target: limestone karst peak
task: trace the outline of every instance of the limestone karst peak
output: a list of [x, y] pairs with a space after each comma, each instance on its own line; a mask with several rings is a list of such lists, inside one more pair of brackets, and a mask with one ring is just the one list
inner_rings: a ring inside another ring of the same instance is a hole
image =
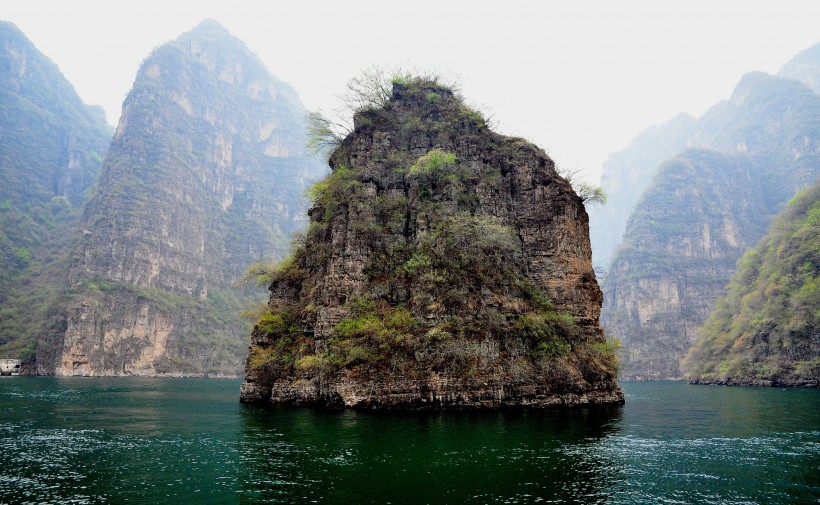
[[189, 31], [182, 34], [177, 40], [182, 40], [189, 41], [196, 40], [200, 42], [218, 42], [222, 44], [226, 43], [241, 46], [247, 50], [244, 43], [230, 32], [224, 25], [214, 19], [205, 19]]
[[40, 372], [62, 375], [90, 375], [235, 374], [240, 368], [244, 327], [237, 310], [251, 295], [233, 286], [247, 265], [279, 254], [289, 235], [304, 223], [302, 187], [325, 170], [319, 159], [305, 157], [304, 108], [291, 87], [275, 79], [245, 45], [215, 21], [206, 21], [187, 33], [159, 47], [144, 61], [125, 101], [119, 127], [104, 161], [98, 187], [88, 206], [82, 226], [91, 232], [76, 239], [76, 250], [67, 276], [71, 291], [58, 310], [66, 323], [37, 349]]
[[245, 66], [264, 67], [253, 52], [248, 48], [244, 42], [229, 32], [223, 25], [212, 19], [206, 19], [192, 29], [167, 44], [181, 49], [210, 69], [224, 70], [228, 67], [233, 67], [238, 60]]
[[380, 83], [374, 94], [362, 94], [355, 127], [329, 157], [334, 172], [312, 188], [311, 224], [289, 259], [274, 271], [269, 310], [261, 315], [253, 334], [242, 393], [242, 401], [338, 407], [416, 409], [441, 408], [493, 408], [508, 406], [622, 402], [623, 396], [615, 381], [615, 364], [598, 322], [601, 296], [591, 265], [586, 213], [581, 200], [566, 181], [555, 174], [554, 164], [542, 150], [522, 140], [491, 132], [480, 113], [466, 106], [456, 92], [431, 80], [404, 78]]
[[50, 304], [58, 300], [53, 281], [66, 269], [66, 249], [81, 215], [86, 195], [95, 184], [100, 170], [100, 162], [107, 148], [111, 132], [100, 110], [85, 104], [54, 62], [41, 52], [13, 23], [0, 21], [0, 157], [0, 261], [0, 302], [4, 308], [0, 320], [0, 355], [23, 359], [25, 369], [31, 370], [37, 336], [46, 333], [52, 320], [48, 317]]
[[[429, 130], [441, 130], [446, 127], [461, 124], [475, 131], [486, 128], [487, 122], [482, 113], [468, 105], [454, 86], [443, 84], [434, 77], [419, 77], [403, 75], [378, 83], [373, 89], [361, 94], [354, 102], [354, 129], [390, 124], [405, 133], [422, 125]], [[335, 165], [331, 157], [331, 166]]]

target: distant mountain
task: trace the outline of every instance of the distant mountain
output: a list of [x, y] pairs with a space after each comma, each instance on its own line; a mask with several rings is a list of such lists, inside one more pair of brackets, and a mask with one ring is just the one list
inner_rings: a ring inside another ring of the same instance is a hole
[[820, 182], [797, 195], [771, 225], [765, 237], [742, 257], [728, 285], [728, 293], [719, 299], [717, 306], [700, 331], [696, 344], [689, 352], [682, 367], [693, 382], [767, 385], [818, 386], [820, 380]]
[[797, 190], [813, 183], [820, 174], [820, 97], [801, 82], [752, 72], [742, 78], [730, 100], [717, 104], [692, 126], [687, 144], [697, 149], [686, 151], [662, 165], [653, 182], [644, 192], [633, 212], [621, 244], [603, 283], [604, 299], [602, 321], [608, 334], [621, 339], [624, 347], [622, 374], [626, 378], [660, 379], [681, 377], [677, 364], [693, 341], [696, 330], [703, 322], [724, 288], [739, 256], [762, 236], [770, 219]]
[[87, 194], [95, 183], [112, 133], [102, 109], [85, 105], [55, 64], [33, 46], [16, 25], [0, 21], [0, 308], [0, 356], [21, 358], [27, 361], [34, 359], [35, 338], [47, 317], [46, 309], [55, 298], [60, 279], [65, 277], [61, 255], [78, 220]]
[[[771, 214], [779, 212], [784, 204], [801, 188], [813, 183], [818, 173], [818, 155], [817, 145], [820, 140], [820, 96], [800, 82], [779, 78], [760, 72], [753, 72], [744, 76], [736, 87], [730, 100], [721, 103], [711, 108], [698, 122], [691, 141], [692, 146], [709, 148], [728, 153], [744, 154], [760, 161], [761, 176], [767, 181], [764, 195]], [[816, 63], [820, 69], [820, 59]]]
[[604, 300], [603, 323], [608, 336], [620, 339], [626, 352], [622, 358], [622, 376], [628, 378], [653, 379], [679, 379], [678, 362], [690, 346], [696, 330], [708, 315], [715, 301], [721, 294], [738, 258], [764, 232], [768, 213], [762, 197], [762, 181], [757, 176], [758, 166], [746, 156], [722, 154], [716, 151], [692, 149], [664, 163], [651, 189], [647, 190], [630, 220], [625, 241], [620, 248], [604, 284]]
[[253, 297], [233, 285], [251, 262], [282, 255], [292, 233], [306, 225], [304, 189], [325, 170], [323, 163], [305, 153], [305, 110], [293, 88], [271, 76], [260, 60], [215, 21], [205, 21], [192, 31], [156, 49], [140, 66], [133, 88], [124, 103], [120, 122], [105, 160], [99, 186], [85, 213], [82, 236], [77, 241], [68, 277], [69, 288], [58, 310], [63, 320], [39, 345], [37, 359], [39, 373], [66, 375], [230, 375], [240, 373], [250, 329], [237, 315]]
[[[731, 152], [738, 150], [738, 145], [727, 145], [726, 140], [730, 138], [738, 140], [738, 136], [727, 135], [720, 128], [727, 125], [725, 118], [719, 119], [722, 111], [733, 109], [730, 102], [724, 102], [724, 107], [718, 106], [700, 121], [682, 113], [661, 126], [651, 127], [639, 135], [623, 150], [610, 154], [603, 167], [601, 186], [609, 198], [605, 206], [592, 208], [590, 212], [590, 233], [593, 246], [593, 262], [600, 277], [608, 270], [616, 248], [621, 243], [628, 220], [644, 190], [650, 186], [662, 163], [691, 147], [699, 147]], [[776, 77], [798, 81], [820, 95], [820, 42], [800, 53], [782, 67]], [[753, 73], [746, 77], [751, 80], [768, 77], [761, 73]], [[742, 93], [735, 92], [736, 98], [741, 99]], [[740, 150], [745, 139], [740, 138]], [[781, 195], [779, 201], [789, 197]]]
[[808, 86], [816, 93], [820, 94], [820, 65], [817, 64], [820, 59], [820, 42], [800, 53], [782, 67], [777, 75], [782, 78], [793, 79], [799, 81]]
[[649, 128], [638, 136], [622, 151], [610, 154], [603, 168], [601, 186], [607, 196], [606, 205], [590, 207], [590, 234], [593, 245], [593, 264], [600, 275], [604, 272], [611, 262], [616, 247], [621, 243], [629, 217], [643, 192], [651, 183], [661, 163], [685, 150], [696, 120], [687, 114], [682, 113], [662, 126]]

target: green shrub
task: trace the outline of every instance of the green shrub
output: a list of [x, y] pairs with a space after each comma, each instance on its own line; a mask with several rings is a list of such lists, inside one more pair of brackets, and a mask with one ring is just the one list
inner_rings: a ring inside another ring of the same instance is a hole
[[409, 173], [417, 175], [426, 175], [454, 168], [456, 161], [456, 155], [436, 148], [431, 150], [426, 154], [420, 157], [414, 165], [409, 168]]
[[564, 356], [568, 354], [570, 350], [569, 338], [571, 337], [574, 326], [573, 316], [563, 312], [551, 312], [547, 313], [524, 313], [513, 323], [513, 333], [518, 336], [527, 339], [533, 343], [534, 354], [552, 357]]

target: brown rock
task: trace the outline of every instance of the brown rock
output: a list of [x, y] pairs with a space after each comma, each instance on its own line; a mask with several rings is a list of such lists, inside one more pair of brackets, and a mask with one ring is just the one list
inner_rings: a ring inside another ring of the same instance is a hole
[[615, 363], [598, 322], [602, 298], [591, 264], [587, 215], [582, 202], [567, 182], [556, 174], [553, 163], [542, 150], [523, 140], [490, 132], [480, 115], [465, 106], [453, 92], [433, 82], [418, 80], [394, 85], [392, 96], [384, 105], [355, 115], [355, 129], [329, 158], [334, 173], [319, 185], [303, 246], [296, 249], [293, 262], [276, 272], [269, 311], [254, 330], [241, 397], [246, 402], [337, 407], [419, 409], [567, 405], [624, 401], [615, 379]]

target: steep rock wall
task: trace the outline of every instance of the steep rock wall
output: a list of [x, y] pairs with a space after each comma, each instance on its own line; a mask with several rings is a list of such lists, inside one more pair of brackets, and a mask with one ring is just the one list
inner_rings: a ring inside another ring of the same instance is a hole
[[599, 276], [609, 268], [616, 249], [621, 242], [630, 216], [644, 191], [651, 185], [660, 164], [685, 150], [689, 145], [689, 139], [696, 120], [685, 114], [680, 114], [662, 126], [650, 128], [639, 135], [623, 150], [610, 155], [604, 164], [601, 177], [601, 187], [607, 196], [607, 204], [589, 209], [590, 221], [590, 238], [593, 245], [593, 264]]
[[738, 258], [763, 232], [767, 213], [760, 180], [754, 173], [759, 169], [748, 157], [723, 155], [714, 151], [690, 150], [664, 164], [654, 186], [646, 194], [630, 220], [627, 238], [614, 262], [605, 285], [603, 323], [610, 337], [619, 339], [624, 347], [622, 376], [634, 379], [680, 379], [678, 363], [694, 340], [696, 332], [721, 294]]
[[303, 189], [324, 170], [318, 161], [304, 155], [305, 112], [293, 89], [270, 76], [259, 60], [217, 23], [208, 20], [194, 30], [155, 50], [142, 64], [104, 163], [99, 188], [88, 207], [69, 273], [66, 301], [58, 308], [64, 319], [38, 350], [39, 372], [63, 375], [222, 375], [239, 373], [246, 325], [237, 315], [252, 297], [233, 286], [249, 263], [282, 253], [291, 233], [305, 225]]
[[771, 218], [797, 190], [813, 183], [820, 174], [820, 97], [800, 82], [753, 72], [742, 79], [730, 99], [710, 109], [692, 129], [690, 144], [709, 148], [689, 150], [662, 165], [652, 185], [644, 192], [631, 217], [624, 237], [603, 284], [605, 293], [602, 321], [607, 333], [621, 340], [624, 348], [622, 377], [637, 379], [681, 379], [679, 363], [692, 343], [697, 329], [705, 320], [722, 294], [739, 257], [762, 236]]
[[331, 156], [332, 175], [315, 189], [317, 197], [310, 212], [311, 224], [304, 243], [280, 269], [271, 288], [270, 313], [263, 316], [254, 330], [241, 397], [243, 401], [359, 408], [454, 408], [618, 402], [624, 399], [614, 380], [615, 368], [598, 323], [601, 295], [591, 266], [587, 216], [581, 201], [542, 150], [520, 139], [503, 137], [488, 130], [481, 116], [469, 109], [449, 90], [429, 81], [394, 83], [392, 96], [382, 107], [363, 111], [355, 116], [355, 130]]
[[97, 180], [103, 156], [110, 140], [111, 131], [100, 108], [84, 104], [71, 85], [60, 72], [57, 66], [44, 55], [11, 23], [0, 22], [0, 307], [0, 355], [20, 358], [29, 370], [34, 360], [37, 337], [42, 334], [49, 319], [47, 308], [57, 300], [59, 286], [63, 283], [68, 258], [64, 253], [80, 220], [87, 193]]
[[793, 386], [818, 387], [820, 381], [820, 298], [820, 182], [791, 199], [786, 209], [775, 218], [763, 239], [744, 254], [730, 280], [726, 294], [719, 299], [714, 310], [700, 329], [695, 344], [688, 352], [681, 366], [691, 382], [738, 385]]

